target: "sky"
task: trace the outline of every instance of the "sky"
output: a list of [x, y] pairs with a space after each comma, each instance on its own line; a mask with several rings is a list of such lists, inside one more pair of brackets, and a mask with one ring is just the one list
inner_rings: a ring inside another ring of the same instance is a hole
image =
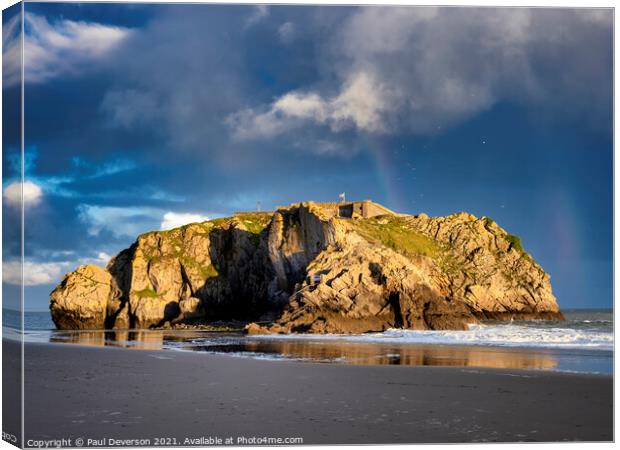
[[[47, 3], [25, 3], [24, 90], [25, 306], [27, 310], [47, 310], [50, 292], [65, 273], [84, 263], [105, 265], [111, 256], [130, 245], [140, 233], [255, 209], [258, 201], [264, 210], [302, 200], [337, 201], [341, 191], [350, 199], [372, 199], [402, 213], [444, 215], [463, 211], [492, 218], [506, 230], [521, 237], [524, 247], [551, 276], [552, 286], [561, 308], [607, 308], [612, 306], [613, 135], [612, 120], [613, 27], [611, 10], [579, 9], [279, 6]], [[3, 163], [4, 288], [6, 304], [19, 297], [19, 208], [21, 167], [19, 133], [19, 14], [3, 13], [3, 92], [5, 129]]]

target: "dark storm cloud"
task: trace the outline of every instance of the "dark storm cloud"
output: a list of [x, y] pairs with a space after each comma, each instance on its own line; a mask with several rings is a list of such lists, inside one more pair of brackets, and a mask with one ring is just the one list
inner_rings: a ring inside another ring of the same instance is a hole
[[[545, 113], [565, 113], [597, 123], [602, 118], [609, 118], [611, 75], [611, 38], [612, 18], [609, 10], [563, 10], [456, 8], [392, 8], [368, 7], [355, 10], [339, 28], [328, 33], [319, 58], [325, 73], [314, 84], [298, 87], [266, 105], [260, 105], [237, 112], [229, 120], [233, 133], [240, 139], [266, 138], [296, 130], [309, 124], [325, 124], [335, 134], [348, 127], [371, 134], [436, 133], [490, 108], [500, 101], [509, 100], [544, 109]], [[609, 121], [602, 125], [611, 129]]]

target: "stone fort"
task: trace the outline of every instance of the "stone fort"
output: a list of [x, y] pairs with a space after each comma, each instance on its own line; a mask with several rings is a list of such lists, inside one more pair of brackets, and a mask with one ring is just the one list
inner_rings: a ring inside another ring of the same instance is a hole
[[376, 203], [371, 200], [362, 200], [364, 201], [340, 202], [317, 202], [316, 204], [321, 207], [326, 214], [331, 217], [352, 218], [360, 217], [363, 218], [369, 218], [382, 215], [397, 215], [396, 213], [380, 204]]
[[[337, 202], [312, 202], [314, 205], [319, 206], [328, 217], [353, 218], [369, 218], [382, 215], [400, 215], [386, 207], [371, 200], [365, 200], [361, 201]], [[254, 212], [235, 212], [234, 216], [240, 216], [252, 214], [257, 214]], [[275, 210], [286, 209], [293, 205], [287, 206], [279, 206]], [[271, 213], [268, 210], [263, 213]]]

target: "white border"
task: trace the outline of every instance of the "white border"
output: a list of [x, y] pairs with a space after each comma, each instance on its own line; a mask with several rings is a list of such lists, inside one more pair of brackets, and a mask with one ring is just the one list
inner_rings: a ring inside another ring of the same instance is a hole
[[[598, 0], [582, 1], [569, 0], [559, 1], [524, 1], [514, 0], [509, 2], [498, 0], [493, 1], [473, 0], [466, 2], [456, 0], [426, 1], [397, 0], [369, 2], [362, 2], [350, 0], [315, 0], [310, 3], [299, 0], [290, 0], [283, 2], [247, 0], [241, 2], [232, 0], [206, 1], [196, 2], [177, 0], [144, 0], [122, 1], [72, 0], [66, 1], [44, 0], [48, 2], [67, 3], [189, 3], [216, 4], [254, 4], [281, 5], [285, 4], [342, 5], [374, 5], [453, 6], [508, 7], [540, 7], [563, 8], [614, 8], [614, 25], [616, 17], [615, 2]], [[620, 272], [615, 263], [620, 247], [615, 238], [618, 227], [616, 200], [619, 196], [619, 188], [615, 181], [615, 175], [620, 167], [620, 163], [615, 157], [615, 132], [618, 128], [618, 117], [616, 113], [615, 88], [619, 76], [615, 70], [616, 54], [619, 42], [614, 28], [614, 139], [614, 250], [614, 330], [618, 314], [615, 308], [615, 290]], [[518, 445], [522, 448], [529, 449], [542, 445], [548, 448], [564, 448], [565, 443], [549, 444], [538, 444], [461, 444], [473, 448], [496, 449], [505, 447], [509, 445]], [[22, 39], [22, 162], [23, 164], [24, 138], [24, 122], [23, 43]], [[450, 448], [450, 445], [441, 444], [437, 445], [398, 445], [402, 448], [441, 449]], [[609, 443], [592, 444], [572, 443], [572, 446], [582, 447], [609, 448], [615, 448], [615, 444]], [[348, 449], [354, 449], [360, 446], [328, 446], [305, 446], [300, 448], [309, 449], [341, 448]], [[2, 1], [2, 10], [20, 2], [14, 0]], [[22, 340], [22, 401], [24, 392], [23, 378], [24, 374], [24, 348]], [[24, 247], [24, 232], [23, 199], [22, 202], [22, 262]], [[4, 441], [0, 441], [0, 450], [16, 448]], [[619, 421], [614, 407], [614, 433], [618, 428]], [[23, 330], [23, 282], [22, 284], [21, 306], [22, 310], [22, 332]], [[24, 438], [23, 407], [22, 403], [22, 447]], [[614, 378], [614, 406], [618, 400]], [[617, 373], [617, 361], [614, 357], [614, 373]], [[0, 232], [2, 228], [2, 213], [0, 208]], [[2, 126], [0, 119], [0, 142], [1, 144]], [[22, 3], [22, 31], [23, 29], [23, 12], [24, 8]], [[273, 447], [244, 447], [248, 448], [275, 448]], [[375, 447], [384, 448], [389, 446], [379, 445]], [[2, 93], [0, 88], [0, 103], [2, 99]], [[0, 240], [0, 254], [2, 249], [2, 244]], [[22, 180], [24, 176], [22, 163]], [[2, 356], [0, 346], [0, 361]], [[2, 70], [0, 66], [0, 80]]]

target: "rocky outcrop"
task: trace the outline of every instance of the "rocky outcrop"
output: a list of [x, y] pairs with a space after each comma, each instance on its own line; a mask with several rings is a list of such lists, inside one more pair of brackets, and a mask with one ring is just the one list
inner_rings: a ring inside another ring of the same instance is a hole
[[[258, 321], [247, 326], [249, 333], [293, 332], [357, 333], [395, 328], [430, 329], [466, 329], [468, 324], [487, 319], [562, 319], [551, 289], [549, 277], [522, 248], [519, 241], [488, 218], [478, 218], [464, 213], [443, 217], [385, 215], [371, 218], [345, 219], [326, 214], [318, 204], [309, 202], [283, 208], [272, 214], [248, 214], [189, 225], [170, 231], [145, 233], [128, 249], [116, 256], [105, 269], [84, 266], [69, 274], [52, 294], [51, 307], [53, 319], [58, 328], [144, 328], [205, 323], [226, 320]], [[90, 279], [98, 279], [98, 285], [89, 284]]]
[[111, 290], [111, 276], [109, 272], [97, 266], [89, 265], [79, 266], [74, 272], [67, 274], [61, 283], [50, 295], [50, 309], [53, 321], [59, 329], [100, 329], [105, 327], [106, 311], [107, 305]]

